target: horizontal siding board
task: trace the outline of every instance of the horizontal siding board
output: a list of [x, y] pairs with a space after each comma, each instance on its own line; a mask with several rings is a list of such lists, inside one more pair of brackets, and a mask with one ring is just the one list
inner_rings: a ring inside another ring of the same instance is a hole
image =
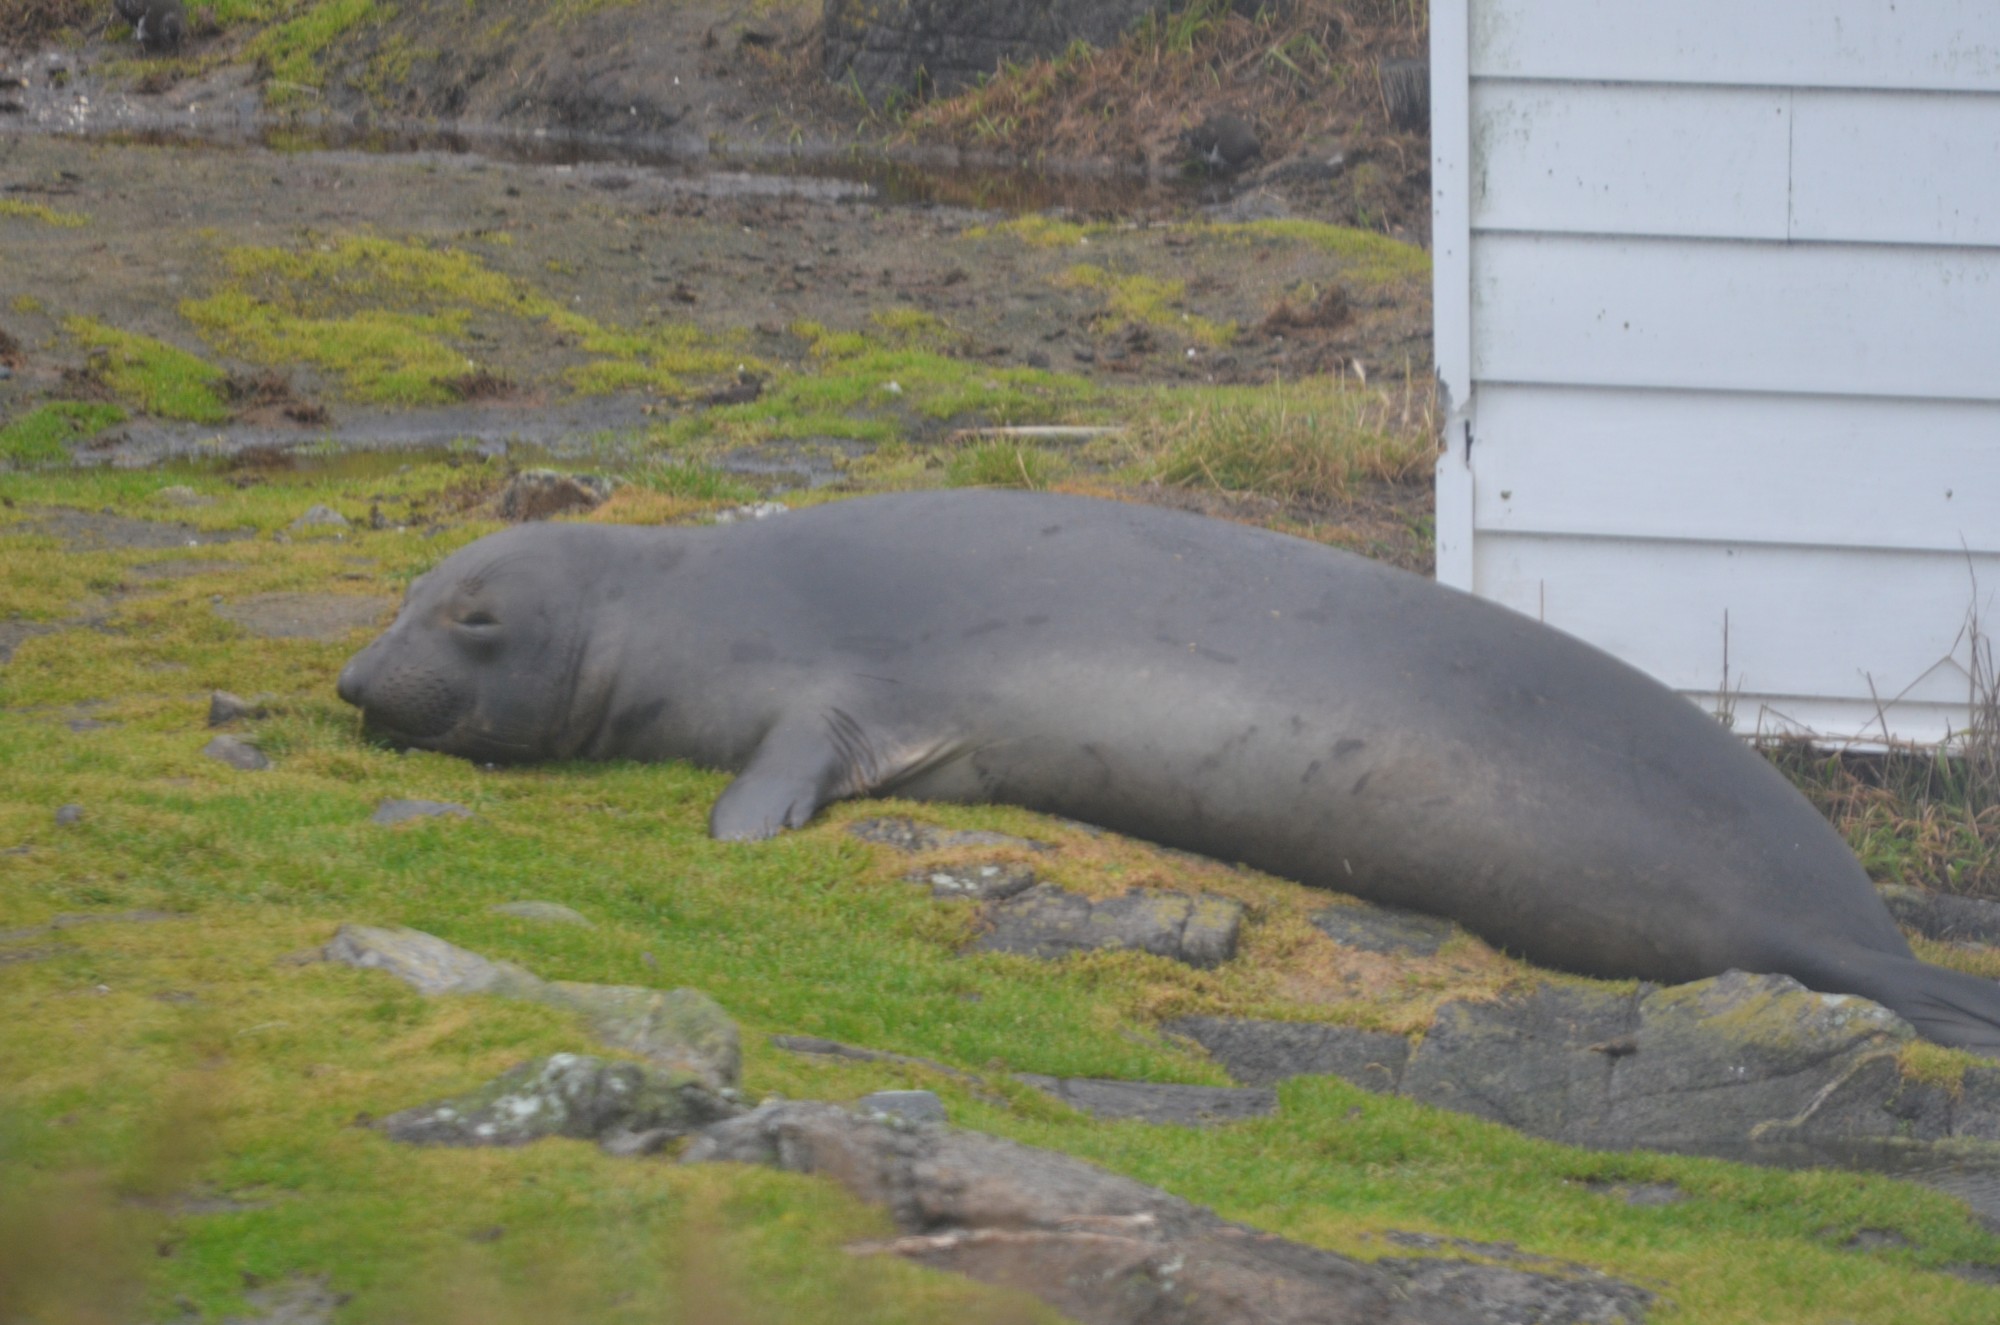
[[1969, 697], [1969, 613], [1976, 607], [1983, 622], [2000, 622], [2000, 558], [1930, 553], [1896, 553], [1484, 534], [1475, 548], [1477, 592], [1592, 642], [1681, 691], [1709, 695], [1723, 689], [1726, 637], [1728, 686], [1753, 694], [1781, 694], [1869, 704], [1893, 700], [1955, 711], [1962, 728]]
[[1480, 81], [1472, 87], [1474, 178], [1472, 225], [1476, 228], [1596, 234], [1718, 236], [1784, 240], [1788, 229], [1789, 92], [1766, 90]]
[[1473, 0], [1471, 12], [1471, 71], [1473, 76], [1746, 85], [2000, 91], [2000, 7], [1991, 0], [1928, 0], [1922, 4], [1889, 5], [1877, 0], [1817, 0], [1813, 3], [1774, 4], [1743, 0], [1675, 0], [1671, 3], [1643, 3], [1639, 0]]
[[1474, 528], [1478, 531], [1866, 547], [2000, 554], [2000, 404], [1507, 386], [1482, 387], [1477, 430]]
[[2000, 96], [1820, 92], [1797, 94], [1793, 115], [1791, 238], [1799, 239], [2000, 246]]
[[1978, 399], [2000, 395], [1995, 346], [2000, 344], [2000, 250], [1750, 244], [1689, 240], [1488, 234], [1475, 237], [1472, 254], [1474, 378], [1491, 381]]

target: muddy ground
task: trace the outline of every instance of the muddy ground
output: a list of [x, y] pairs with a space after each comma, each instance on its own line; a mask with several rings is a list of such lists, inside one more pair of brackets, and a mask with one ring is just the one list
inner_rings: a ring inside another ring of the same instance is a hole
[[[811, 6], [660, 5], [599, 11], [560, 29], [515, 13], [507, 38], [471, 60], [474, 33], [447, 28], [419, 44], [413, 9], [343, 49], [325, 91], [275, 112], [268, 71], [231, 59], [242, 39], [209, 31], [179, 61], [143, 62], [112, 31], [73, 45], [0, 53], [0, 198], [44, 213], [0, 215], [1, 428], [45, 402], [103, 395], [79, 317], [192, 352], [230, 374], [234, 404], [227, 421], [179, 421], [141, 411], [78, 447], [79, 462], [134, 465], [268, 448], [523, 447], [560, 454], [583, 440], [645, 433], [697, 409], [726, 381], [579, 393], [564, 376], [586, 357], [544, 321], [476, 313], [453, 341], [465, 354], [462, 399], [413, 407], [361, 399], [324, 366], [235, 355], [190, 324], [185, 301], [213, 296], [247, 249], [311, 255], [359, 235], [455, 254], [611, 328], [684, 326], [781, 372], [811, 358], [805, 324], [867, 333], [912, 310], [937, 318], [929, 347], [996, 369], [1029, 368], [1112, 384], [1266, 384], [1318, 374], [1429, 383], [1428, 281], [1360, 276], [1350, 260], [1309, 244], [1223, 241], [1194, 233], [1193, 223], [1281, 218], [1341, 221], [1324, 174], [1301, 173], [1276, 143], [1264, 168], [1236, 178], [1108, 175], [1102, 162], [1049, 162], [1035, 175], [950, 167], [961, 156], [891, 143], [882, 123], [810, 78]], [[1081, 263], [1127, 278], [1183, 282], [1183, 321], [1238, 325], [1234, 340], [1214, 345], [1171, 324], [1136, 327], [1107, 308], [1107, 292], [1065, 278]], [[1069, 243], [1037, 243], [987, 229], [1027, 209], [1113, 226]], [[1420, 484], [1360, 495], [1355, 520], [1408, 527], [1429, 499]], [[1332, 288], [1339, 309], [1315, 319], [1308, 302]], [[937, 434], [970, 420], [918, 420]]]

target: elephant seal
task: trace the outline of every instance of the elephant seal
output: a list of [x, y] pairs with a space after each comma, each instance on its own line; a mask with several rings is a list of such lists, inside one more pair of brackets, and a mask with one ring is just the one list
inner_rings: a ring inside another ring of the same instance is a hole
[[379, 739], [484, 760], [679, 759], [739, 774], [711, 809], [715, 837], [751, 840], [803, 825], [830, 800], [873, 794], [1021, 805], [1376, 901], [1450, 917], [1495, 944], [1546, 965], [1595, 976], [1681, 982], [1736, 969], [1790, 974], [1817, 991], [1860, 994], [1889, 1006], [1934, 1040], [2000, 1054], [2000, 985], [1918, 962], [1839, 834], [1760, 756], [1683, 698], [1595, 648], [1514, 612], [1357, 556], [1267, 531], [1154, 508], [1071, 496], [967, 490], [857, 498], [751, 523], [700, 529], [529, 524], [475, 541], [416, 582], [392, 627], [345, 666], [338, 689]]

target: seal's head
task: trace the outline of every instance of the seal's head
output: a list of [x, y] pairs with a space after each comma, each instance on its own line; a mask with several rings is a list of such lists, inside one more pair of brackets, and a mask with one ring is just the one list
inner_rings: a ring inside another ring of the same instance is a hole
[[592, 640], [588, 559], [570, 545], [579, 531], [527, 525], [482, 539], [456, 553], [414, 582], [393, 625], [348, 663], [338, 679], [339, 695], [363, 711], [365, 734], [383, 742], [498, 763], [571, 756], [595, 725], [589, 716], [596, 703], [589, 659]]

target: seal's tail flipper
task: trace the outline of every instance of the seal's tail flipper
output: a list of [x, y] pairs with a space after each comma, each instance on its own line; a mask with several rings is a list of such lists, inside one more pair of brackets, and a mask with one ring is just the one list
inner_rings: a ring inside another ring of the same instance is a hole
[[1947, 969], [1898, 955], [1870, 953], [1864, 960], [1847, 965], [1846, 978], [1837, 987], [1875, 1000], [1909, 1021], [1924, 1039], [2000, 1059], [2000, 982]]

